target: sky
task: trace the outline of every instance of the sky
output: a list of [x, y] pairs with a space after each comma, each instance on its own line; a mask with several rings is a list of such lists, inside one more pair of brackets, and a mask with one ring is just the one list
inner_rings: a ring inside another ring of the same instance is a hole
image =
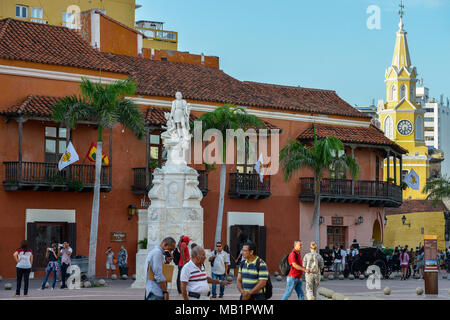
[[[399, 0], [216, 0], [137, 0], [143, 7], [136, 10], [136, 20], [149, 20], [165, 22], [164, 29], [178, 32], [178, 50], [220, 57], [220, 70], [241, 81], [251, 81], [334, 90], [350, 104], [362, 106], [371, 104], [373, 99], [385, 99], [384, 71], [391, 64], [399, 18]], [[403, 0], [405, 14], [403, 18], [412, 62], [426, 86], [430, 89], [430, 96], [438, 98], [442, 94], [450, 96], [450, 0]], [[371, 8], [379, 9], [379, 17], [375, 12]]]

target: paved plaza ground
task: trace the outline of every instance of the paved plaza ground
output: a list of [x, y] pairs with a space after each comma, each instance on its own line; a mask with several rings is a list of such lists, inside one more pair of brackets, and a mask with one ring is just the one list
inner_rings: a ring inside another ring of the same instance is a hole
[[[29, 297], [14, 297], [16, 283], [15, 279], [3, 279], [0, 283], [0, 300], [109, 300], [143, 300], [144, 296], [144, 290], [131, 288], [132, 280], [116, 280], [106, 279], [107, 287], [82, 288], [78, 290], [59, 289], [61, 282], [57, 282], [55, 290], [46, 289], [42, 291], [38, 290], [42, 282], [42, 279], [31, 279], [30, 284]], [[416, 288], [420, 287], [424, 288], [424, 280], [411, 279], [404, 281], [398, 279], [394, 280], [381, 280], [381, 290], [368, 290], [366, 284], [366, 280], [327, 280], [321, 282], [321, 286], [343, 294], [353, 300], [410, 300], [414, 299], [437, 300], [450, 300], [450, 280], [439, 278], [439, 296], [416, 295]], [[278, 281], [272, 276], [273, 290], [273, 300], [280, 300], [285, 290], [286, 281], [284, 277], [282, 281]], [[232, 284], [226, 288], [224, 300], [238, 300], [240, 296], [236, 288], [235, 278]], [[175, 287], [169, 290], [171, 300], [182, 300], [182, 298], [177, 292]], [[392, 291], [390, 296], [384, 295], [383, 290], [386, 287], [390, 287]], [[4, 285], [10, 282], [13, 286], [12, 290], [4, 290]], [[294, 291], [290, 300], [296, 300], [297, 298]], [[328, 299], [320, 295], [319, 300], [326, 300]]]

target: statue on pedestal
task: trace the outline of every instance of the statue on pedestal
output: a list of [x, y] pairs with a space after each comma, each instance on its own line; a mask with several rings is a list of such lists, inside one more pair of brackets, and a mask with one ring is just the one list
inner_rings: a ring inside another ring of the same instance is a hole
[[189, 125], [190, 105], [182, 97], [181, 92], [177, 92], [175, 96], [177, 98], [172, 103], [171, 113], [165, 113], [167, 123], [164, 128], [167, 130], [160, 135], [164, 139], [164, 146], [168, 153], [168, 164], [179, 164], [181, 163], [186, 164], [185, 159], [186, 152], [189, 148], [191, 139], [191, 135], [189, 132]]

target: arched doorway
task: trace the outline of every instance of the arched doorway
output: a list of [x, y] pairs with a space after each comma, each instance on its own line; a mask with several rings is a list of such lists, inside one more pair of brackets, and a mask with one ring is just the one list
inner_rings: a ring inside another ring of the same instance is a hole
[[374, 245], [381, 244], [382, 242], [382, 236], [381, 227], [379, 222], [378, 219], [374, 221], [372, 234], [372, 238], [374, 241]]

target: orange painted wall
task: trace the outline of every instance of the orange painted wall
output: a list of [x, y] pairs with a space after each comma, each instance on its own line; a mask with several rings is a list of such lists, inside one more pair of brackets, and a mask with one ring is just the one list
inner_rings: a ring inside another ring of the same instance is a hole
[[[187, 52], [154, 49], [154, 53], [153, 60], [161, 60], [161, 58], [165, 58], [169, 61], [174, 62], [179, 62], [183, 63], [201, 65], [201, 55], [187, 53]], [[214, 56], [204, 56], [204, 65], [211, 67], [219, 68], [219, 58]], [[143, 50], [143, 56], [150, 59], [152, 58], [151, 49], [145, 48]]]
[[106, 52], [130, 56], [137, 56], [137, 33], [125, 28], [118, 24], [108, 19], [101, 15], [100, 18], [100, 47], [102, 52]]

